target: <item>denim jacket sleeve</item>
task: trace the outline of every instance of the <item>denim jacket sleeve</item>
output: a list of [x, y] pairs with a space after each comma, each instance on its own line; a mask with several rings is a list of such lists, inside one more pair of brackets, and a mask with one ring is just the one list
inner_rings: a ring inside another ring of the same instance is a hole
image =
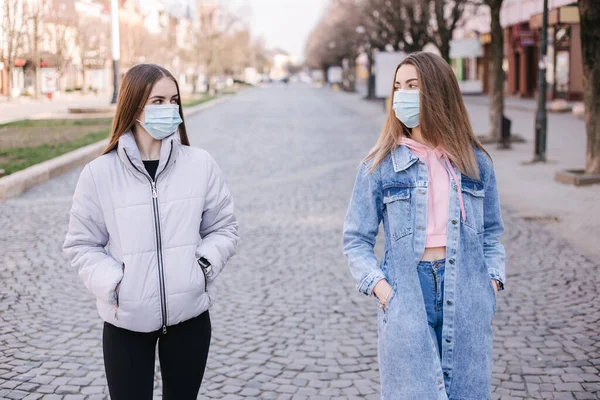
[[363, 162], [358, 172], [349, 206], [346, 215], [344, 224], [343, 237], [344, 254], [347, 256], [350, 270], [357, 283], [356, 286], [358, 291], [368, 296], [372, 295], [373, 289], [377, 282], [385, 278], [383, 271], [379, 268], [378, 261], [374, 253], [374, 247], [382, 218], [382, 210], [383, 206], [381, 190], [380, 173], [379, 168], [372, 172], [368, 172], [369, 166]]
[[504, 225], [502, 219], [496, 179], [494, 168], [490, 161], [489, 168], [485, 185], [484, 212], [484, 254], [485, 262], [491, 278], [498, 280], [500, 283], [500, 290], [504, 290], [505, 276], [505, 250], [499, 239], [504, 231]]

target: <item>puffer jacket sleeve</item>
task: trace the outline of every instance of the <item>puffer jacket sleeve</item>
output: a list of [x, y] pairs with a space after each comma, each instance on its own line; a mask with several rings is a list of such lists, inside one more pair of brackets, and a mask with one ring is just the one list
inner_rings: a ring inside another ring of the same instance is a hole
[[364, 162], [358, 172], [349, 206], [345, 218], [343, 232], [343, 250], [348, 259], [349, 267], [352, 274], [356, 281], [356, 287], [358, 291], [368, 296], [373, 295], [373, 289], [379, 281], [386, 278], [379, 266], [374, 250], [376, 239], [383, 216], [383, 205], [381, 193], [381, 187], [378, 167], [374, 172], [369, 172], [369, 165]]
[[79, 178], [73, 199], [68, 230], [64, 244], [63, 249], [69, 258], [73, 267], [78, 273], [87, 289], [100, 300], [115, 305], [117, 300], [115, 289], [123, 276], [122, 265], [108, 254], [105, 248], [109, 238], [92, 172], [89, 165], [84, 168]]
[[239, 238], [238, 231], [238, 224], [235, 216], [233, 199], [227, 187], [221, 170], [214, 159], [208, 155], [206, 168], [207, 174], [207, 196], [205, 202], [200, 229], [201, 242], [196, 251], [196, 258], [204, 257], [210, 262], [212, 269], [207, 275], [207, 281], [211, 282], [221, 273], [226, 263], [235, 253]]

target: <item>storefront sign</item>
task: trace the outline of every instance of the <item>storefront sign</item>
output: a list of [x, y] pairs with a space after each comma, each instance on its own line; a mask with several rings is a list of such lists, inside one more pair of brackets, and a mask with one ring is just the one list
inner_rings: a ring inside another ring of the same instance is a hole
[[55, 68], [41, 68], [39, 76], [40, 78], [41, 93], [45, 94], [57, 92], [57, 72]]
[[515, 43], [515, 47], [526, 47], [535, 46], [536, 40], [535, 32], [521, 25], [517, 25], [513, 27], [513, 32]]
[[375, 54], [375, 74], [376, 78], [375, 83], [375, 95], [379, 98], [386, 98], [390, 96], [392, 91], [392, 85], [395, 78], [394, 74], [399, 64], [403, 61], [407, 54], [403, 52], [380, 52]]
[[481, 43], [479, 39], [475, 38], [474, 39], [470, 39], [450, 40], [450, 58], [473, 58], [482, 57], [483, 53]]
[[328, 68], [328, 82], [333, 84], [336, 83], [342, 83], [343, 79], [343, 71], [342, 67], [336, 66]]

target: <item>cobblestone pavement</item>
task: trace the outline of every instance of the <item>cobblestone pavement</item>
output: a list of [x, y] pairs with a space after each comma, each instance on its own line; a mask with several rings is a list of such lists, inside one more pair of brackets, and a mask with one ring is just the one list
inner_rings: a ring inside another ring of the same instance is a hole
[[[341, 252], [341, 226], [359, 160], [374, 143], [379, 126], [347, 104], [350, 100], [322, 89], [291, 85], [245, 91], [228, 102], [189, 119], [188, 128], [193, 144], [208, 149], [224, 170], [236, 202], [242, 239], [239, 251], [219, 279], [219, 299], [211, 311], [214, 333], [201, 399], [378, 399], [378, 379], [376, 349], [376, 304], [356, 292]], [[70, 200], [79, 171], [74, 171], [0, 205], [0, 399], [106, 399], [107, 393], [102, 364], [101, 325], [93, 301], [66, 262], [60, 250], [66, 227]], [[507, 289], [499, 298], [495, 329], [493, 399], [531, 398], [552, 399], [600, 399], [600, 312], [599, 308], [600, 266], [539, 225], [521, 220], [507, 208], [504, 212], [507, 231], [504, 241], [509, 256]], [[157, 378], [155, 398], [160, 398], [160, 384]]]

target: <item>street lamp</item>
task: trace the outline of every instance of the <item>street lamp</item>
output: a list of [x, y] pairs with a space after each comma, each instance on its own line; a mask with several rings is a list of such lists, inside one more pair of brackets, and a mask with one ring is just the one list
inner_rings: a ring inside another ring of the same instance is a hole
[[546, 77], [548, 37], [547, 38], [548, 22], [548, 0], [544, 0], [542, 31], [539, 68], [539, 84], [538, 107], [535, 126], [535, 137], [534, 162], [546, 162], [547, 125], [547, 116], [546, 101], [547, 81]]
[[119, 22], [119, 0], [111, 0], [111, 31], [112, 53], [113, 82], [113, 96], [110, 104], [116, 104], [119, 90], [119, 71], [120, 49]]

